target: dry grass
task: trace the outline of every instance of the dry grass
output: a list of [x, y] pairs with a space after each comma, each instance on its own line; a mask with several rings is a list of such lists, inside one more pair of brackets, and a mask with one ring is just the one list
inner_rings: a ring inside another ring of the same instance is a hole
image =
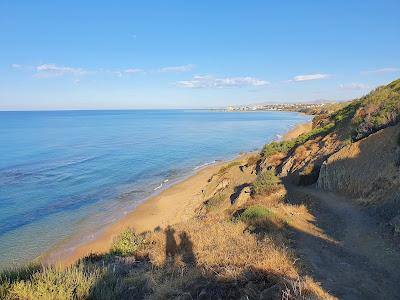
[[218, 171], [216, 175], [221, 176], [225, 174], [230, 169], [241, 164], [241, 162], [236, 160], [231, 162], [226, 165], [222, 166], [219, 171]]
[[[242, 222], [234, 223], [223, 219], [207, 217], [200, 220], [196, 220], [183, 224], [178, 225], [174, 227], [175, 232], [174, 235], [178, 245], [181, 241], [180, 235], [185, 232], [193, 245], [193, 253], [196, 258], [197, 264], [207, 269], [213, 269], [218, 266], [218, 275], [226, 279], [234, 274], [238, 276], [244, 267], [252, 267], [280, 275], [291, 276], [296, 276], [292, 262], [291, 254], [285, 249], [284, 245], [279, 245], [275, 244], [272, 237], [266, 236], [261, 238], [246, 232], [247, 225]], [[166, 240], [164, 232], [158, 232], [153, 234], [148, 238], [153, 247], [144, 247], [148, 249], [146, 254], [150, 257], [150, 261], [157, 266], [165, 264], [166, 260]], [[221, 270], [220, 266], [225, 266]]]
[[246, 165], [247, 167], [252, 166], [257, 164], [257, 163], [261, 158], [261, 157], [258, 153], [257, 155], [253, 155], [248, 158], [247, 161]]
[[217, 193], [212, 197], [208, 199], [208, 200], [204, 202], [204, 205], [207, 211], [208, 212], [212, 211], [222, 206], [227, 199], [227, 197], [225, 193]]

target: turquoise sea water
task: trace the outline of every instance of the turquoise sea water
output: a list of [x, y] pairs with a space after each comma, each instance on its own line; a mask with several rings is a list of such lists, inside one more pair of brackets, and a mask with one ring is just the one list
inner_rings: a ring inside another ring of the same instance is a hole
[[46, 112], [0, 112], [0, 267], [32, 259], [61, 241], [79, 233], [90, 233], [111, 222], [134, 207], [141, 201], [156, 191], [193, 172], [201, 166], [214, 161], [232, 158], [240, 152], [257, 149], [267, 142], [273, 140], [296, 124], [309, 120], [309, 117], [295, 113], [279, 112], [257, 112], [245, 113], [185, 110], [127, 110], [123, 111], [68, 111]]

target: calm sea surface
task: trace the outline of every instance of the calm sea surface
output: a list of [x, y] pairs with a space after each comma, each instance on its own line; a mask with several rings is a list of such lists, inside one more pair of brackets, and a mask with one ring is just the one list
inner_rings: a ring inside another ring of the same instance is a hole
[[47, 112], [0, 112], [0, 267], [32, 259], [61, 241], [83, 232], [89, 233], [112, 221], [133, 208], [144, 199], [159, 189], [191, 173], [198, 167], [213, 161], [232, 158], [240, 152], [260, 148], [264, 143], [273, 140], [296, 124], [309, 120], [309, 117], [295, 113], [268, 112], [235, 113], [186, 110], [130, 110], [124, 111], [69, 111]]

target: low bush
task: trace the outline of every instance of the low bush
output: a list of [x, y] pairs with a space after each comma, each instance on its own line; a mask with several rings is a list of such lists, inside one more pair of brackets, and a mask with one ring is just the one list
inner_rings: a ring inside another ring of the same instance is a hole
[[247, 222], [250, 221], [256, 221], [270, 216], [273, 214], [270, 210], [263, 206], [259, 205], [252, 205], [247, 208], [240, 214], [239, 219], [239, 220]]
[[254, 182], [251, 187], [252, 194], [255, 195], [266, 195], [274, 192], [279, 189], [281, 182], [279, 178], [275, 175], [275, 170], [273, 169], [269, 169], [271, 170], [266, 170], [259, 174]]
[[367, 95], [358, 100], [359, 106], [352, 120], [352, 140], [359, 140], [383, 128], [396, 124], [400, 121], [400, 80], [397, 80], [387, 85], [379, 87]]
[[302, 144], [315, 137], [319, 135], [323, 136], [327, 134], [334, 128], [335, 124], [334, 122], [330, 122], [330, 123], [322, 127], [318, 127], [314, 129], [307, 133], [302, 134], [296, 138], [287, 141], [275, 142], [269, 143], [264, 146], [261, 152], [262, 156], [266, 158], [270, 156], [278, 153], [282, 153], [286, 154], [288, 153], [297, 146]]
[[96, 281], [100, 276], [100, 269], [95, 269], [89, 271], [79, 265], [63, 269], [58, 267], [44, 267], [40, 270], [38, 270], [23, 280], [19, 278], [14, 282], [11, 277], [3, 278], [1, 284], [1, 299], [25, 299], [29, 300], [44, 299], [86, 299], [90, 296], [90, 291]]
[[133, 255], [144, 240], [144, 239], [143, 235], [136, 235], [132, 229], [127, 229], [121, 233], [115, 240], [111, 249], [110, 253], [114, 255], [122, 256], [123, 257]]

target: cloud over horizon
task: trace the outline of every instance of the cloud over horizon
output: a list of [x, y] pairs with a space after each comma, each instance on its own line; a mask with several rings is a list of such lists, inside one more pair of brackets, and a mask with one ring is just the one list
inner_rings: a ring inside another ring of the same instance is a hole
[[127, 68], [129, 69], [125, 69], [124, 72], [124, 73], [131, 74], [143, 72], [143, 70], [139, 68]]
[[330, 76], [327, 74], [309, 74], [307, 75], [298, 75], [294, 77], [293, 77], [292, 81], [299, 82], [304, 81], [317, 80], [324, 79]]
[[164, 67], [158, 70], [161, 72], [164, 73], [179, 73], [188, 72], [194, 69], [195, 65], [193, 64], [186, 64], [188, 65], [172, 66]]
[[68, 67], [64, 66], [58, 66], [54, 64], [43, 64], [35, 67], [36, 71], [35, 77], [47, 77], [62, 76], [67, 74], [76, 75], [83, 75], [88, 73], [89, 72], [81, 68]]
[[212, 76], [208, 75], [196, 75], [191, 80], [177, 81], [176, 85], [183, 88], [224, 88], [231, 87], [260, 86], [264, 86], [270, 83], [270, 82], [252, 77], [246, 76], [248, 77], [236, 77], [216, 78]]

